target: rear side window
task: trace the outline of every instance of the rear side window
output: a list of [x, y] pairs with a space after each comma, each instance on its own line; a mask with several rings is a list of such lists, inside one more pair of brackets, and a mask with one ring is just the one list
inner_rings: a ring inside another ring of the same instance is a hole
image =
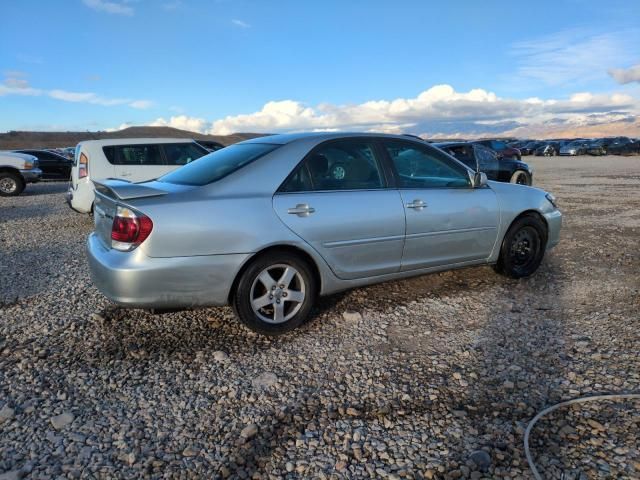
[[285, 182], [279, 190], [283, 192], [380, 189], [384, 187], [382, 172], [377, 161], [373, 144], [369, 141], [349, 140], [331, 142], [316, 149], [297, 167]]
[[245, 144], [237, 144], [229, 146], [204, 156], [158, 179], [163, 182], [177, 184], [199, 186], [214, 182], [228, 175], [276, 149], [280, 145], [257, 143], [247, 143]]
[[144, 166], [163, 165], [164, 163], [159, 146], [154, 144], [143, 144], [141, 145], [129, 145], [107, 146], [103, 147], [103, 151], [109, 163], [116, 165], [131, 165]]
[[182, 143], [178, 144], [164, 144], [160, 145], [164, 151], [167, 164], [170, 165], [185, 165], [207, 154], [207, 150], [194, 143]]

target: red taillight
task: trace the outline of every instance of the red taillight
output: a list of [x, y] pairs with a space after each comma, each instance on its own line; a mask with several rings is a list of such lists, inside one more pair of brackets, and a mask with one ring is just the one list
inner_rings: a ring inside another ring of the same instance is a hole
[[78, 177], [81, 178], [87, 177], [88, 167], [88, 159], [84, 153], [80, 154], [79, 164]]
[[127, 251], [131, 250], [143, 242], [150, 234], [153, 227], [153, 223], [149, 217], [133, 211], [129, 208], [118, 206], [116, 214], [113, 221], [111, 234], [112, 248], [123, 251]]

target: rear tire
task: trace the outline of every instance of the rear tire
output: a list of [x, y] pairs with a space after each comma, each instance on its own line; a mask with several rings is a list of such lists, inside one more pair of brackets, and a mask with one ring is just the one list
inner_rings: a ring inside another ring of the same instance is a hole
[[307, 319], [315, 301], [317, 290], [317, 283], [311, 268], [305, 259], [294, 253], [283, 251], [265, 253], [252, 261], [242, 274], [233, 295], [232, 306], [240, 320], [250, 329], [260, 334], [271, 336], [281, 335], [298, 327]]
[[11, 172], [0, 172], [0, 196], [16, 196], [23, 192], [25, 188], [25, 183], [22, 177], [18, 174]]
[[531, 177], [528, 172], [522, 170], [518, 170], [513, 173], [509, 183], [531, 186], [532, 182]]
[[508, 230], [503, 240], [498, 261], [494, 268], [496, 272], [511, 278], [521, 278], [530, 276], [537, 270], [544, 256], [547, 240], [547, 228], [543, 221], [535, 214], [527, 214], [517, 219]]

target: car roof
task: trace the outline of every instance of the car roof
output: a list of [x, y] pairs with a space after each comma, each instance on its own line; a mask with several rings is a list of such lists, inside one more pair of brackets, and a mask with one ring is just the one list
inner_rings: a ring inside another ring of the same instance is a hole
[[252, 143], [260, 143], [284, 145], [301, 140], [315, 140], [319, 142], [328, 140], [344, 138], [357, 137], [388, 138], [401, 140], [420, 141], [418, 137], [412, 135], [408, 136], [403, 134], [390, 134], [370, 132], [301, 132], [299, 133], [279, 134], [253, 138], [242, 142], [243, 144]]
[[111, 146], [116, 145], [152, 144], [177, 143], [190, 143], [195, 141], [193, 139], [185, 138], [116, 138], [114, 139], [90, 140], [82, 141], [77, 145]]

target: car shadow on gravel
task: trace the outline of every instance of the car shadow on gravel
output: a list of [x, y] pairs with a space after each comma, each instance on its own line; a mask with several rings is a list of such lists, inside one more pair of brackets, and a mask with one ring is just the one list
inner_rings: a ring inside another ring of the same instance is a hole
[[[309, 425], [350, 424], [364, 436], [369, 434], [375, 448], [377, 432], [398, 425], [413, 425], [413, 420], [429, 418], [436, 412], [445, 416], [437, 423], [439, 431], [451, 432], [447, 449], [451, 452], [440, 473], [450, 473], [461, 468], [479, 469], [486, 472], [508, 474], [515, 464], [520, 472], [527, 471], [522, 445], [524, 428], [529, 420], [543, 407], [560, 399], [560, 385], [564, 380], [565, 349], [563, 315], [566, 300], [561, 292], [552, 287], [563, 274], [560, 262], [554, 258], [532, 279], [516, 281], [487, 276], [488, 269], [474, 269], [394, 283], [394, 289], [411, 293], [394, 302], [393, 309], [406, 307], [419, 300], [426, 291], [416, 286], [422, 284], [437, 301], [439, 295], [454, 299], [479, 289], [479, 300], [485, 307], [481, 314], [459, 318], [421, 344], [421, 332], [430, 325], [413, 324], [418, 330], [407, 332], [408, 343], [395, 343], [370, 346], [373, 360], [356, 367], [372, 371], [379, 370], [390, 388], [376, 392], [374, 397], [362, 393], [357, 401], [340, 387], [347, 380], [328, 364], [323, 375], [307, 379], [304, 388], [278, 409], [264, 413], [264, 419], [258, 426], [258, 434], [248, 442], [240, 438], [224, 467], [232, 473], [241, 470], [249, 476], [262, 471], [266, 462], [282, 467], [273, 456], [279, 446], [293, 444], [322, 436], [322, 431], [309, 430]], [[356, 473], [349, 470], [338, 472], [335, 465], [326, 464], [324, 472], [345, 479]], [[492, 291], [496, 284], [505, 284], [512, 293], [508, 298], [500, 298], [501, 293]], [[338, 451], [352, 460], [355, 454], [347, 439]], [[344, 308], [348, 295], [333, 299], [332, 307]], [[423, 440], [437, 442], [435, 431], [423, 431]], [[466, 345], [453, 345], [447, 338], [458, 335]], [[478, 450], [486, 451], [489, 461], [484, 465], [478, 458]], [[374, 297], [381, 286], [373, 286], [363, 290]], [[433, 364], [448, 362], [447, 368], [433, 370]], [[331, 391], [331, 402], [322, 401], [327, 392]], [[453, 314], [465, 314], [464, 306]], [[469, 461], [474, 451], [478, 462]], [[384, 306], [379, 306], [383, 312], [392, 313]], [[459, 457], [453, 452], [467, 452]], [[391, 316], [390, 328], [395, 326]]]

